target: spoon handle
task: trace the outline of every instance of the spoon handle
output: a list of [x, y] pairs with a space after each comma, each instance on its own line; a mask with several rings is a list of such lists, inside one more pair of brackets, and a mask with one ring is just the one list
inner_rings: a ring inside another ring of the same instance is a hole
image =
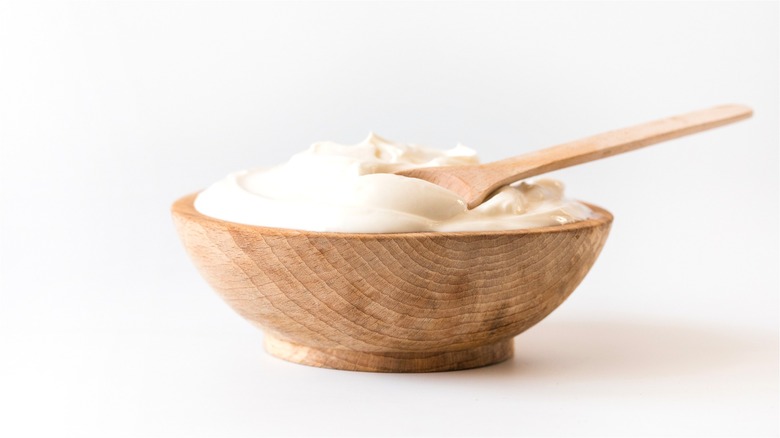
[[495, 184], [502, 185], [526, 178], [615, 155], [635, 150], [643, 147], [714, 128], [750, 117], [752, 113], [751, 108], [741, 105], [724, 105], [692, 112], [603, 133], [582, 139], [487, 164], [482, 169], [490, 168], [496, 179], [501, 179]]
[[469, 208], [477, 206], [496, 189], [519, 180], [630, 151], [654, 144], [721, 126], [750, 117], [753, 113], [750, 108], [742, 105], [730, 104], [692, 112], [603, 133], [582, 139], [510, 158], [481, 165], [414, 169], [399, 173], [436, 183], [456, 192], [466, 200]]

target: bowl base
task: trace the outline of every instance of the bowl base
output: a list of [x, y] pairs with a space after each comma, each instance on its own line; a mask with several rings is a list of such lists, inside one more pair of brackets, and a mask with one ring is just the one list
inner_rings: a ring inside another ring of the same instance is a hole
[[512, 357], [514, 352], [513, 337], [495, 343], [464, 350], [440, 352], [365, 352], [342, 349], [325, 349], [301, 345], [281, 339], [266, 333], [264, 339], [264, 345], [267, 352], [274, 356], [288, 361], [305, 365], [351, 371], [382, 372], [432, 372], [460, 370], [480, 367], [501, 362]]

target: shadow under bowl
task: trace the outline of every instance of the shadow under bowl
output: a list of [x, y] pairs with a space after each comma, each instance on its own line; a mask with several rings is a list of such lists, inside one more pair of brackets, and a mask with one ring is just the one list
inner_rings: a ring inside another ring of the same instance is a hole
[[265, 348], [270, 354], [292, 362], [335, 369], [383, 372], [424, 372], [466, 369], [500, 362], [513, 356], [513, 337], [534, 325], [560, 305], [584, 278], [598, 256], [606, 240], [613, 216], [602, 208], [589, 205], [595, 214], [587, 220], [559, 226], [521, 230], [481, 232], [431, 232], [380, 234], [361, 234], [316, 232], [245, 225], [212, 218], [199, 213], [193, 206], [196, 193], [177, 200], [172, 207], [173, 220], [184, 246], [202, 276], [236, 312], [265, 332]]

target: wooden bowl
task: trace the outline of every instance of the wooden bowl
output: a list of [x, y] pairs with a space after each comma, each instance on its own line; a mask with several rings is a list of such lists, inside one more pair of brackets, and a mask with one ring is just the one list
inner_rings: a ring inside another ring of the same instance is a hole
[[454, 370], [484, 366], [505, 360], [513, 356], [513, 337], [532, 326], [561, 304], [582, 280], [603, 248], [613, 216], [602, 208], [591, 206], [596, 216], [577, 223], [536, 229], [490, 232], [431, 232], [388, 234], [358, 234], [315, 232], [245, 225], [211, 218], [194, 210], [195, 193], [176, 201], [171, 209], [178, 233], [189, 255], [204, 278], [236, 312], [265, 331], [265, 349], [274, 356], [300, 364], [348, 370], [387, 372], [424, 372]]

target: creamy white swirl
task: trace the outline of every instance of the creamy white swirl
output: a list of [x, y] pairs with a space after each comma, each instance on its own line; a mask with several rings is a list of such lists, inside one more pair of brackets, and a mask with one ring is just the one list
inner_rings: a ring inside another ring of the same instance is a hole
[[293, 156], [287, 163], [272, 168], [260, 168], [233, 173], [200, 193], [195, 200], [195, 208], [203, 214], [220, 219], [244, 224], [314, 231], [365, 233], [387, 233], [433, 231], [479, 231], [521, 229], [570, 223], [588, 218], [593, 213], [587, 206], [564, 197], [562, 183], [550, 179], [522, 182], [503, 188], [476, 208], [468, 210], [463, 199], [451, 191], [426, 181], [392, 174], [399, 170], [420, 167], [479, 164], [475, 151], [461, 145], [449, 150], [439, 150], [416, 145], [391, 142], [371, 133], [365, 141], [352, 147], [329, 142], [316, 143], [307, 150]]

